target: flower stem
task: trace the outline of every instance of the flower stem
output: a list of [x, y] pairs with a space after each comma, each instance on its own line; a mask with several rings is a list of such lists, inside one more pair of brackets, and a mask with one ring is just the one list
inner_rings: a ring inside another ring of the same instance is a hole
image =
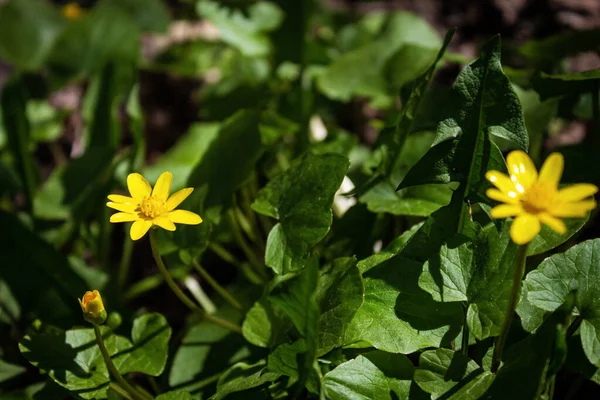
[[123, 247], [123, 251], [121, 259], [120, 266], [118, 273], [117, 280], [118, 287], [122, 290], [124, 288], [127, 281], [133, 250], [133, 241], [128, 237], [126, 237], [124, 243]]
[[146, 400], [150, 397], [145, 396], [132, 387], [122, 376], [118, 370], [113, 363], [105, 345], [98, 325], [94, 325], [94, 331], [98, 345], [106, 366], [110, 374], [118, 383], [120, 387], [124, 390], [130, 395], [132, 399], [137, 400]]
[[500, 335], [496, 342], [493, 354], [491, 372], [496, 372], [500, 364], [502, 355], [515, 310], [517, 305], [520, 292], [523, 275], [525, 270], [527, 253], [527, 245], [522, 245], [517, 250], [517, 258], [510, 295], [509, 302], [502, 326]]
[[221, 295], [224, 299], [237, 309], [242, 310], [243, 308], [241, 304], [224, 288], [195, 260], [193, 260], [193, 266], [215, 291]]
[[237, 325], [221, 318], [206, 313], [184, 293], [181, 290], [172, 278], [163, 261], [159, 253], [156, 241], [155, 231], [151, 230], [149, 235], [152, 252], [154, 258], [160, 271], [169, 287], [174, 293], [187, 307], [203, 316], [203, 318], [225, 328], [237, 333], [241, 333], [241, 328]]

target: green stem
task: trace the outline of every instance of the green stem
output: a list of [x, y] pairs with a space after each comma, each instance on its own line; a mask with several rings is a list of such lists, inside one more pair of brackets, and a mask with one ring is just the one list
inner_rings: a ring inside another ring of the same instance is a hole
[[118, 383], [120, 387], [126, 391], [134, 400], [147, 400], [148, 398], [140, 393], [129, 384], [123, 377], [113, 363], [105, 345], [98, 325], [94, 325], [94, 331], [99, 348], [107, 368], [109, 372]]
[[592, 86], [592, 113], [594, 121], [596, 131], [593, 140], [594, 143], [600, 139], [600, 80], [594, 80]]
[[515, 310], [517, 305], [520, 292], [523, 275], [525, 270], [527, 254], [527, 245], [522, 245], [517, 250], [517, 263], [515, 267], [510, 295], [509, 302], [502, 326], [500, 335], [497, 340], [494, 350], [492, 361], [492, 372], [496, 372], [500, 364], [504, 348]]
[[257, 267], [257, 269], [262, 270], [264, 267], [264, 265], [259, 259], [250, 247], [244, 238], [241, 231], [233, 212], [229, 213], [231, 224], [232, 232], [237, 242], [240, 246], [246, 257], [251, 264]]
[[207, 281], [210, 286], [235, 308], [241, 310], [243, 309], [242, 305], [224, 288], [195, 260], [193, 260], [193, 266], [203, 278]]
[[122, 397], [128, 400], [133, 400], [132, 398], [127, 391], [120, 386], [116, 383], [114, 382], [110, 382], [109, 386], [112, 390], [116, 392]]
[[237, 333], [241, 333], [241, 329], [239, 326], [221, 318], [208, 314], [198, 307], [188, 296], [184, 294], [172, 278], [163, 261], [159, 253], [156, 241], [155, 230], [151, 230], [149, 235], [152, 252], [154, 258], [160, 271], [169, 287], [174, 293], [187, 307], [203, 316], [203, 318], [225, 328]]
[[467, 306], [465, 310], [465, 316], [462, 334], [461, 349], [461, 353], [468, 356], [469, 336], [470, 334], [468, 325], [467, 321], [467, 317], [468, 303]]
[[120, 268], [118, 273], [117, 282], [119, 288], [122, 289], [124, 288], [127, 281], [133, 250], [133, 241], [128, 237], [126, 237], [124, 242], [123, 251], [120, 264]]

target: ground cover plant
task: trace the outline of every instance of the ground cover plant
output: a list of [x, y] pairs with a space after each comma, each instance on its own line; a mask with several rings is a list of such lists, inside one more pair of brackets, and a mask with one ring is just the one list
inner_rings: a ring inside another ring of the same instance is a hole
[[600, 396], [600, 247], [595, 196], [600, 184], [600, 70], [573, 70], [571, 57], [600, 50], [600, 30], [560, 32], [520, 43], [492, 34], [482, 37], [472, 58], [456, 50], [462, 27], [441, 32], [419, 15], [403, 10], [376, 9], [362, 14], [321, 1], [199, 1], [119, 0], [62, 4], [41, 0], [5, 0], [0, 7], [0, 149], [0, 398], [5, 399], [425, 399], [589, 399]]

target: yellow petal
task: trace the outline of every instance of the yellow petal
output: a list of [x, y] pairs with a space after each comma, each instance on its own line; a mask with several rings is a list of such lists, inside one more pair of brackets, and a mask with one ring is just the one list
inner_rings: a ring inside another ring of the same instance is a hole
[[540, 220], [537, 217], [530, 214], [521, 214], [515, 218], [511, 226], [510, 231], [510, 235], [513, 241], [514, 242], [519, 245], [523, 245], [530, 242], [539, 232], [541, 228]]
[[173, 176], [172, 173], [167, 171], [162, 173], [159, 177], [156, 183], [152, 192], [152, 196], [162, 201], [166, 201], [169, 196]]
[[593, 210], [596, 206], [596, 200], [585, 200], [583, 201], [567, 203], [562, 203], [554, 204], [549, 212], [556, 217], [569, 218], [578, 218], [585, 217], [589, 211]]
[[200, 224], [202, 222], [202, 218], [198, 215], [192, 212], [184, 210], [176, 210], [168, 213], [168, 217], [172, 222], [177, 223], [192, 225]]
[[510, 197], [517, 197], [517, 188], [514, 182], [505, 174], [499, 171], [491, 170], [486, 173], [486, 179], [489, 181], [495, 186], [502, 192]]
[[554, 217], [547, 213], [539, 213], [538, 217], [542, 223], [549, 226], [553, 230], [560, 234], [564, 234], [567, 230], [566, 226], [562, 220]]
[[133, 241], [138, 240], [144, 236], [148, 231], [152, 225], [152, 221], [148, 220], [140, 220], [142, 219], [135, 221], [132, 225], [130, 231], [130, 236]]
[[492, 218], [499, 219], [515, 216], [523, 212], [522, 206], [515, 204], [502, 204], [492, 208], [491, 213]]
[[130, 213], [135, 213], [135, 211], [138, 206], [137, 204], [125, 203], [120, 203], [108, 202], [105, 204], [109, 207], [119, 211]]
[[560, 190], [557, 195], [557, 199], [561, 202], [576, 202], [584, 199], [593, 195], [598, 192], [598, 187], [592, 184], [576, 184]]
[[514, 196], [515, 197], [510, 197], [509, 195], [505, 194], [499, 190], [491, 188], [486, 191], [486, 194], [490, 199], [505, 203], [512, 204], [518, 204], [519, 202], [516, 192], [512, 192]]
[[138, 204], [139, 202], [138, 200], [131, 197], [116, 194], [108, 195], [108, 199], [113, 202], [119, 203]]
[[166, 230], [171, 231], [175, 231], [176, 227], [174, 223], [166, 217], [164, 216], [161, 216], [157, 217], [152, 220], [153, 224], [154, 224]]
[[186, 188], [178, 191], [169, 197], [166, 203], [166, 210], [168, 211], [172, 211], [192, 193], [194, 189], [192, 188]]
[[562, 154], [558, 153], [551, 153], [546, 159], [544, 163], [541, 168], [539, 176], [539, 182], [547, 183], [557, 188], [562, 176], [564, 164], [564, 160]]
[[[516, 150], [508, 154], [507, 158], [507, 162], [509, 173], [513, 182], [520, 184], [524, 190], [528, 189], [537, 181], [538, 177], [537, 170], [528, 154], [520, 150]], [[518, 186], [517, 189], [521, 189]]]
[[129, 222], [138, 220], [140, 218], [135, 214], [128, 213], [122, 212], [118, 212], [120, 213], [113, 214], [110, 218], [110, 222], [112, 223]]
[[142, 175], [138, 173], [133, 173], [128, 175], [127, 180], [127, 185], [130, 193], [132, 197], [139, 201], [151, 194], [152, 189], [150, 185], [146, 179]]

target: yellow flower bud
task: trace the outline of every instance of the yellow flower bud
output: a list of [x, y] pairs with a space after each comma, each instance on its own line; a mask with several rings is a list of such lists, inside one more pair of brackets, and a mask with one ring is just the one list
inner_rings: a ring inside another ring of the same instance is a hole
[[92, 291], [88, 291], [84, 294], [83, 299], [78, 299], [83, 312], [83, 316], [86, 321], [94, 325], [99, 325], [105, 322], [107, 315], [101, 296], [97, 289]]

